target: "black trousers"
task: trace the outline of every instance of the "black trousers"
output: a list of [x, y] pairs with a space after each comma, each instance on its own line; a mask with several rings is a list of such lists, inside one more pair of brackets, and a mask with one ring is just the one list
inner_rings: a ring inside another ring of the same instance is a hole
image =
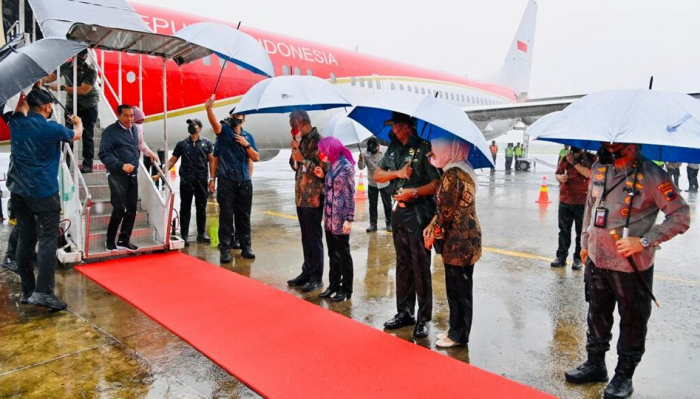
[[446, 293], [450, 310], [448, 335], [451, 340], [466, 345], [469, 341], [473, 315], [473, 274], [474, 266], [453, 266], [445, 264]]
[[506, 157], [506, 159], [505, 166], [507, 171], [511, 170], [512, 165], [513, 161], [513, 157]]
[[251, 180], [239, 182], [225, 179], [219, 179], [218, 186], [218, 193], [217, 197], [220, 207], [219, 212], [219, 249], [226, 252], [232, 248], [234, 233], [234, 215], [235, 217], [235, 229], [239, 238], [242, 248], [251, 249], [251, 237], [250, 218], [252, 207], [253, 186]]
[[[98, 117], [98, 107], [96, 106], [90, 108], [84, 109], [79, 106], [77, 116], [81, 118], [83, 125], [83, 135], [81, 139], [82, 143], [82, 153], [83, 157], [82, 164], [83, 166], [91, 169], [93, 162], [95, 149], [94, 146], [94, 130]], [[68, 122], [67, 125], [72, 129], [72, 123]], [[72, 113], [72, 110], [69, 106], [68, 112]]]
[[382, 202], [387, 226], [391, 224], [392, 204], [391, 194], [389, 193], [388, 188], [379, 189], [378, 187], [368, 186], [368, 191], [370, 220], [370, 224], [377, 225], [378, 211], [377, 207], [378, 203], [378, 197], [381, 195]]
[[[55, 268], [57, 260], [56, 256], [61, 207], [60, 206], [60, 198], [58, 194], [47, 198], [40, 198], [26, 197], [13, 193], [11, 197], [13, 211], [17, 217], [17, 227], [19, 231], [17, 246], [17, 261], [23, 294], [30, 295], [34, 292], [45, 293], [53, 293], [55, 286]], [[38, 270], [38, 277], [35, 278], [34, 270], [35, 264]], [[38, 242], [38, 252], [34, 252]]]
[[[602, 358], [609, 349], [612, 336], [611, 332], [614, 321], [613, 313], [617, 303], [620, 320], [620, 335], [618, 340], [617, 351], [619, 360], [618, 367], [625, 368], [615, 372], [625, 372], [630, 377], [645, 351], [645, 343], [648, 321], [651, 314], [651, 298], [635, 273], [627, 273], [598, 268], [589, 258], [586, 266], [585, 274], [586, 299], [589, 304], [587, 342], [586, 347], [589, 357]], [[653, 264], [652, 267], [641, 274], [651, 288], [653, 284]]]
[[571, 226], [575, 224], [575, 231], [576, 235], [575, 242], [575, 251], [572, 257], [576, 260], [580, 260], [582, 224], [585, 210], [585, 205], [573, 205], [560, 202], [558, 213], [559, 230], [558, 243], [558, 249], [556, 255], [557, 259], [566, 259], [571, 245]]
[[110, 189], [110, 201], [113, 208], [107, 232], [107, 241], [114, 244], [118, 231], [120, 230], [119, 242], [129, 242], [132, 233], [137, 211], [138, 197], [138, 176], [134, 175], [130, 175], [121, 172], [117, 173], [110, 173], [108, 177], [108, 181]]
[[497, 158], [497, 154], [492, 154], [492, 158], [494, 167], [493, 166], [492, 170], [495, 170], [495, 167]]
[[17, 225], [15, 225], [10, 235], [8, 243], [8, 247], [4, 258], [8, 258], [12, 260], [17, 260], [17, 248], [19, 233], [19, 229]]
[[431, 252], [425, 248], [422, 233], [434, 213], [434, 207], [432, 212], [426, 212], [425, 205], [408, 205], [407, 208], [397, 210], [392, 219], [393, 238], [396, 252], [396, 283], [397, 309], [398, 313], [404, 313], [414, 316], [416, 297], [418, 298], [418, 311], [417, 318], [419, 322], [428, 322], [432, 317], [432, 281], [430, 268], [431, 264]]
[[350, 235], [336, 235], [327, 230], [325, 232], [329, 258], [329, 287], [334, 291], [342, 291], [348, 293], [353, 293], [353, 261], [351, 255], [349, 241]]
[[180, 194], [181, 204], [180, 209], [181, 233], [183, 240], [188, 240], [189, 229], [191, 216], [192, 202], [193, 196], [195, 201], [197, 228], [198, 235], [205, 234], [206, 216], [206, 209], [208, 197], [208, 193], [207, 178], [204, 179], [197, 179], [190, 181], [181, 180], [180, 185]]
[[677, 187], [679, 186], [680, 172], [680, 168], [674, 168], [672, 169], [668, 169], [668, 174], [671, 176], [674, 183]]
[[321, 202], [321, 206], [317, 208], [297, 207], [297, 213], [301, 231], [302, 244], [304, 255], [304, 263], [302, 267], [302, 276], [313, 281], [321, 281], [323, 276], [324, 258], [323, 239], [322, 234], [323, 202]]
[[694, 169], [689, 167], [687, 167], [687, 171], [689, 183], [689, 189], [693, 189], [697, 190], [698, 188], [698, 169]]

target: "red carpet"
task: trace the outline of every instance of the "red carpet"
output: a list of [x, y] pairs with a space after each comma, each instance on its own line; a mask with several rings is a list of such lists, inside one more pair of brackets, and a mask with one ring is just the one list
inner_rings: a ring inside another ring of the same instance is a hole
[[75, 268], [108, 290], [127, 301], [183, 339], [261, 395], [273, 398], [307, 398], [322, 397], [345, 398], [453, 398], [457, 397], [522, 398], [550, 397], [541, 392], [408, 342], [307, 302], [292, 295], [184, 254], [172, 253], [132, 257]]

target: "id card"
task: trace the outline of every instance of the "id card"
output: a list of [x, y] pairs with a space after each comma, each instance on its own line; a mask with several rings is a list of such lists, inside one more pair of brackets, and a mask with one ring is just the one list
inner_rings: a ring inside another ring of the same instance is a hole
[[307, 172], [307, 168], [306, 164], [302, 164], [302, 172], [305, 173]]
[[598, 228], [605, 228], [607, 223], [608, 209], [607, 209], [603, 207], [598, 207], [595, 209], [594, 222], [594, 226]]

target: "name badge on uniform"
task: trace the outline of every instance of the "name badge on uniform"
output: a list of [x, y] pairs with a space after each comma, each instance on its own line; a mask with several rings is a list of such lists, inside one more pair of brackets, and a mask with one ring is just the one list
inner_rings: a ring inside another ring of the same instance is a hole
[[307, 168], [306, 164], [302, 164], [302, 172], [305, 173], [307, 172]]
[[605, 228], [607, 224], [608, 209], [603, 207], [598, 207], [595, 209], [594, 222], [594, 226], [598, 228]]

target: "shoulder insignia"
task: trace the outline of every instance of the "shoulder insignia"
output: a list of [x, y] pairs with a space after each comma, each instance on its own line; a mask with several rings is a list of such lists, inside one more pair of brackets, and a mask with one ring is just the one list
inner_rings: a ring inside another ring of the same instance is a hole
[[626, 207], [622, 207], [620, 211], [620, 215], [623, 217], [627, 217], [629, 214], [629, 209]]
[[597, 171], [603, 173], [604, 171], [605, 173], [607, 168], [606, 167], [601, 167], [597, 169]]
[[409, 155], [413, 156], [415, 152], [415, 151], [412, 147], [409, 151]]
[[678, 196], [678, 195], [675, 190], [672, 183], [669, 181], [667, 181], [657, 186], [657, 188], [663, 195], [665, 199], [669, 202], [675, 200]]
[[640, 181], [644, 179], [644, 178], [643, 174], [639, 173], [637, 175], [637, 179]]
[[601, 174], [598, 174], [595, 176], [597, 180], [601, 180], [601, 181], [605, 179], [605, 175]]

